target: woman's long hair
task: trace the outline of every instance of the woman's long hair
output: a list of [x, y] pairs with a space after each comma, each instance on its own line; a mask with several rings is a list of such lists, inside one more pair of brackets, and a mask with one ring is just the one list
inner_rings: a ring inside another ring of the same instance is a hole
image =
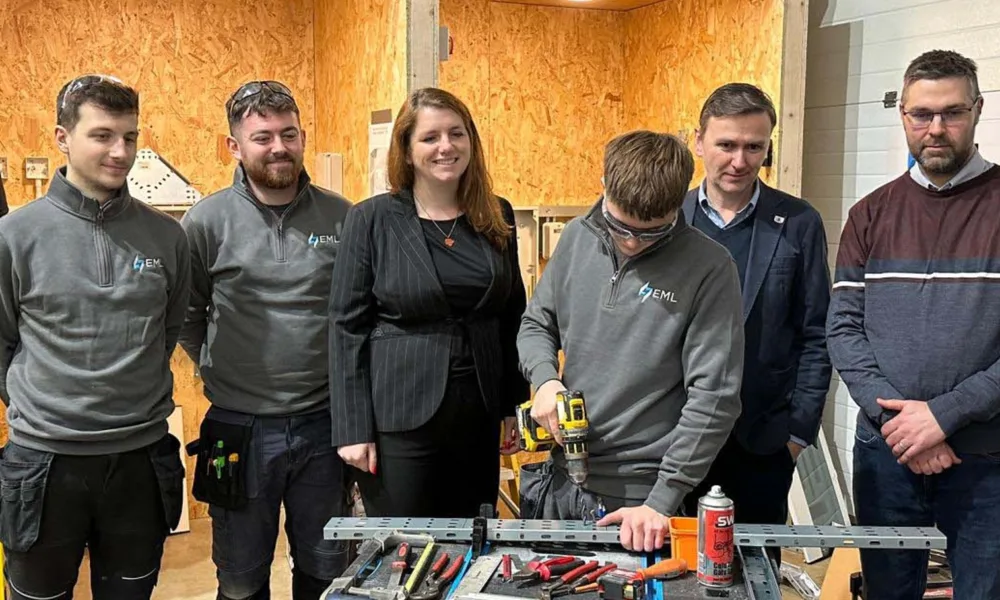
[[494, 247], [502, 249], [506, 246], [510, 229], [503, 216], [499, 200], [492, 192], [492, 183], [486, 167], [484, 153], [480, 136], [466, 104], [450, 93], [436, 88], [424, 88], [412, 92], [398, 112], [394, 125], [388, 159], [388, 177], [391, 191], [396, 194], [402, 190], [412, 190], [415, 180], [414, 166], [410, 163], [411, 139], [416, 124], [418, 112], [421, 108], [449, 109], [460, 116], [469, 135], [471, 147], [469, 164], [460, 179], [458, 194], [459, 206], [477, 232], [485, 236]]

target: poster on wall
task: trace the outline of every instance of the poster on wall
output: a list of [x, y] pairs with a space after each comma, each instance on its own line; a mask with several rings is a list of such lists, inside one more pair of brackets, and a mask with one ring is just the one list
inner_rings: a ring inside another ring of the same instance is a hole
[[390, 110], [386, 109], [373, 112], [369, 129], [369, 192], [372, 196], [388, 192], [389, 188], [388, 177], [388, 156], [392, 131], [392, 115]]

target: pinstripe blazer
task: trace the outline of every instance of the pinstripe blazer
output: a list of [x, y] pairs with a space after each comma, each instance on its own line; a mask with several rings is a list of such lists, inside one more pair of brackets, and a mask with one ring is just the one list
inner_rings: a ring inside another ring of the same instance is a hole
[[505, 217], [512, 227], [507, 249], [499, 252], [482, 235], [479, 240], [492, 272], [492, 282], [473, 312], [460, 319], [453, 317], [427, 247], [411, 193], [375, 195], [351, 208], [347, 215], [333, 275], [330, 310], [330, 370], [334, 447], [375, 441], [375, 432], [411, 431], [430, 420], [442, 402], [449, 375], [451, 339], [457, 332], [466, 331], [483, 397], [489, 411], [498, 417], [513, 415], [515, 405], [528, 399], [529, 388], [518, 367], [516, 336], [527, 299], [518, 264], [513, 210], [507, 200], [500, 199]]

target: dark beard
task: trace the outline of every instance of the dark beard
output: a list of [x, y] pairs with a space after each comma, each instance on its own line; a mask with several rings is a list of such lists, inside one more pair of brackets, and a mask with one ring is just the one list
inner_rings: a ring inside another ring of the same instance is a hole
[[[284, 189], [296, 185], [303, 168], [303, 162], [301, 158], [290, 155], [271, 157], [265, 161], [259, 162], [244, 161], [243, 166], [248, 178], [261, 187], [277, 190]], [[269, 170], [269, 165], [283, 159], [289, 159], [293, 162], [278, 171]]]
[[916, 158], [917, 161], [926, 172], [933, 173], [939, 175], [952, 175], [957, 173], [965, 164], [971, 156], [971, 150], [961, 153], [951, 147], [945, 155], [939, 155], [925, 158], [922, 151]]

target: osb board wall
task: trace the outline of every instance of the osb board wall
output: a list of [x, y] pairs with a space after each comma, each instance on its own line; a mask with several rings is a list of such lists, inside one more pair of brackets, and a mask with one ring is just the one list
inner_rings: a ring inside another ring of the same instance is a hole
[[554, 204], [569, 205], [590, 204], [600, 192], [600, 168], [603, 145], [623, 128], [624, 117], [622, 95], [624, 58], [623, 33], [625, 13], [532, 6], [475, 0], [441, 0], [441, 23], [451, 29], [456, 51], [440, 68], [439, 84], [467, 102], [486, 141], [489, 165], [497, 193], [520, 205]]
[[[25, 156], [47, 156], [52, 170], [64, 163], [53, 142], [55, 99], [63, 83], [80, 73], [113, 73], [139, 90], [140, 96], [140, 146], [150, 147], [169, 161], [205, 195], [231, 184], [234, 164], [223, 143], [227, 130], [224, 103], [240, 84], [251, 79], [272, 78], [286, 82], [296, 94], [308, 140], [314, 133], [313, 0], [90, 0], [86, 2], [51, 0], [37, 3], [14, 3], [12, 10], [0, 13], [0, 82], [0, 155], [7, 156], [10, 176], [6, 186], [10, 203], [19, 205], [35, 197], [32, 183], [23, 180]], [[313, 150], [307, 145], [306, 165], [313, 164]]]
[[[713, 89], [728, 82], [741, 81], [758, 85], [770, 95], [777, 107], [780, 98], [783, 16], [783, 0], [669, 0], [625, 13], [625, 125], [628, 130], [642, 128], [679, 133], [689, 139], [689, 146], [694, 152], [694, 136], [702, 103]], [[762, 170], [762, 176], [770, 183], [776, 182], [777, 168]], [[700, 182], [704, 173], [701, 161], [697, 159], [694, 183]], [[777, 149], [778, 133], [776, 129], [773, 140]]]
[[313, 145], [317, 152], [334, 152], [344, 155], [344, 195], [355, 202], [368, 197], [370, 188], [368, 178], [368, 127], [373, 110], [389, 109], [395, 115], [407, 95], [406, 70], [406, 13], [404, 0], [315, 0], [315, 85], [317, 105], [316, 141]]
[[[440, 0], [440, 18], [454, 40], [454, 54], [440, 65], [439, 82], [467, 102], [485, 139], [490, 169], [497, 191], [516, 204], [590, 204], [598, 193], [603, 145], [617, 133], [642, 128], [681, 134], [694, 152], [694, 134], [701, 105], [712, 90], [729, 81], [745, 81], [759, 85], [778, 103], [780, 92], [783, 6], [781, 0], [671, 0], [625, 12], [539, 7], [478, 0]], [[697, 159], [693, 186], [704, 176], [701, 161]], [[761, 175], [774, 184], [777, 169], [764, 169]]]
[[[13, 3], [11, 10], [0, 11], [0, 82], [0, 156], [7, 156], [10, 177], [5, 186], [11, 204], [23, 204], [34, 197], [32, 183], [23, 181], [25, 156], [48, 156], [52, 170], [64, 163], [52, 142], [55, 98], [64, 82], [81, 73], [99, 72], [117, 75], [140, 91], [140, 146], [149, 146], [167, 159], [205, 195], [230, 184], [235, 164], [222, 144], [227, 130], [224, 103], [237, 86], [250, 79], [273, 78], [285, 81], [296, 93], [308, 142], [314, 133], [313, 0], [89, 0], [85, 2], [50, 0], [38, 3]], [[179, 350], [171, 361], [175, 376], [175, 399], [184, 409], [185, 438], [189, 441], [197, 437], [198, 425], [207, 407], [190, 360]], [[190, 498], [191, 518], [206, 515], [206, 507]], [[305, 164], [313, 164], [313, 151], [308, 149]], [[6, 438], [6, 421], [0, 427], [0, 437]], [[193, 474], [194, 460], [188, 459], [188, 472]]]

